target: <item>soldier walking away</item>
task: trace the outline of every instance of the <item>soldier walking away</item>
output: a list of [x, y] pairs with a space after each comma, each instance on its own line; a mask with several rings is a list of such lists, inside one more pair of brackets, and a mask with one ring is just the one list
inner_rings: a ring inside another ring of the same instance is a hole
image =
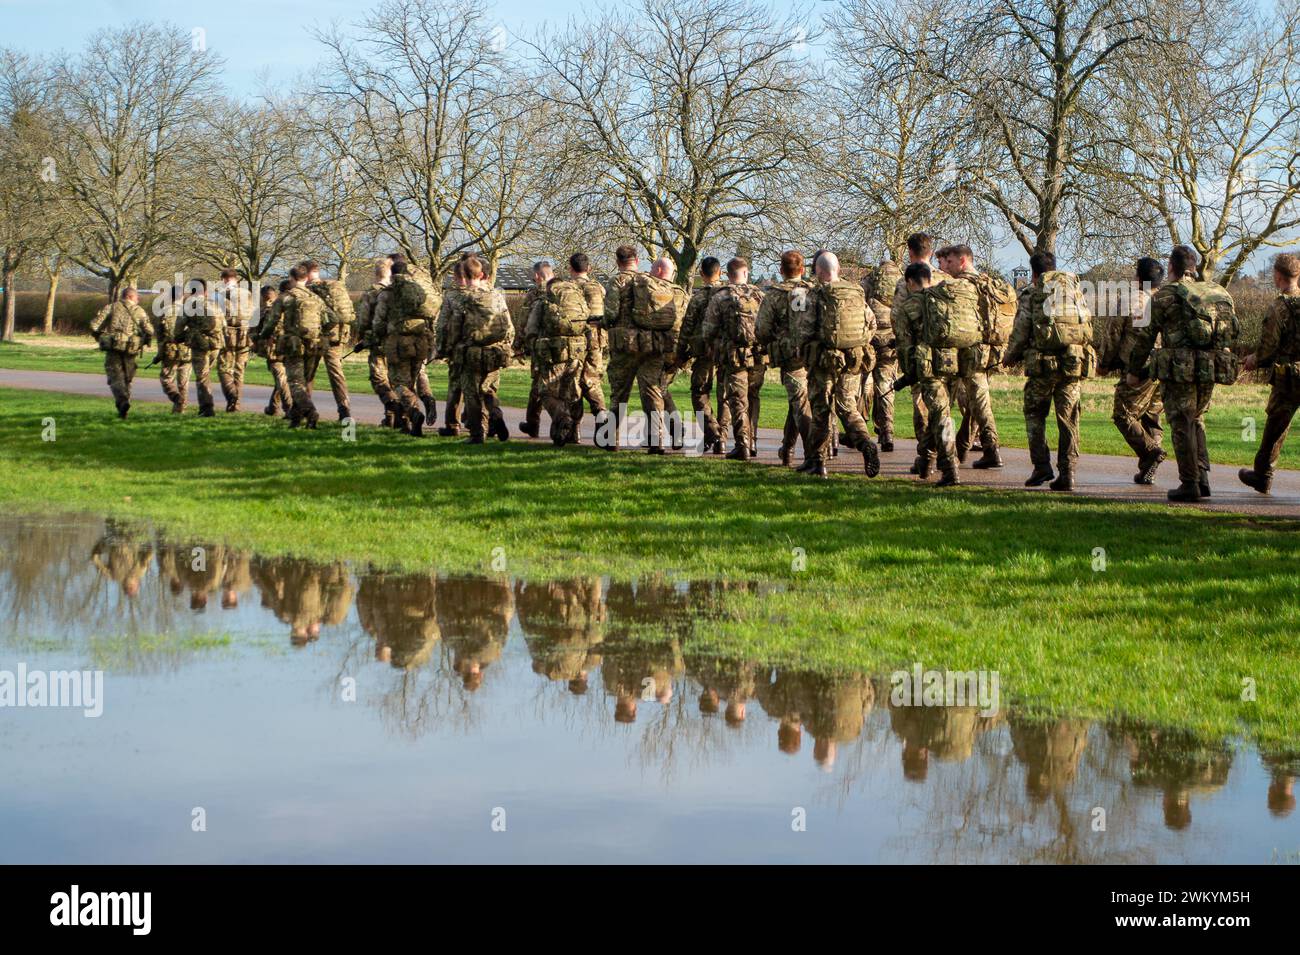
[[674, 449], [680, 449], [680, 421], [667, 393], [672, 374], [671, 364], [677, 351], [678, 338], [688, 299], [685, 290], [673, 282], [675, 267], [671, 259], [661, 256], [653, 263], [649, 274], [638, 274], [622, 291], [623, 297], [630, 299], [631, 333], [636, 339], [633, 370], [648, 428], [647, 445], [649, 454], [665, 454], [665, 436]]
[[781, 382], [787, 394], [788, 406], [778, 458], [785, 467], [790, 464], [796, 439], [801, 442], [804, 460], [808, 459], [812, 424], [808, 390], [808, 372], [804, 365], [795, 331], [792, 304], [794, 300], [804, 311], [811, 286], [803, 277], [804, 261], [801, 253], [791, 250], [782, 254], [780, 262], [781, 281], [766, 290], [756, 322], [756, 335], [759, 346], [766, 350], [768, 361], [780, 370]]
[[222, 310], [215, 300], [208, 296], [206, 283], [199, 278], [187, 283], [176, 334], [190, 347], [193, 375], [201, 418], [216, 416], [211, 376], [224, 343], [225, 316]]
[[733, 430], [734, 447], [727, 455], [728, 459], [745, 461], [755, 454], [761, 389], [766, 371], [766, 357], [758, 342], [757, 321], [764, 294], [749, 282], [749, 265], [746, 259], [737, 256], [727, 263], [728, 284], [711, 298], [702, 323], [701, 337], [718, 359]]
[[[379, 293], [373, 323], [383, 326], [386, 363], [394, 406], [395, 426], [415, 437], [422, 436], [427, 414], [416, 405], [424, 380], [424, 367], [435, 348], [436, 326], [442, 305], [441, 295], [426, 273], [415, 271], [403, 257], [392, 263], [390, 284]], [[435, 410], [426, 404], [425, 411]]]
[[867, 307], [864, 293], [859, 285], [840, 279], [838, 258], [833, 252], [821, 252], [815, 260], [817, 283], [803, 310], [795, 314], [808, 371], [810, 403], [812, 414], [811, 440], [812, 454], [799, 470], [821, 477], [827, 477], [826, 462], [832, 443], [832, 411], [844, 426], [849, 445], [862, 452], [866, 474], [872, 478], [880, 472], [878, 450], [858, 409], [861, 375], [870, 372], [873, 360], [869, 340], [874, 329], [874, 318]]
[[[949, 247], [944, 266], [951, 278], [967, 281], [975, 287], [978, 297], [978, 308], [982, 334], [981, 342], [960, 350], [958, 377], [966, 394], [966, 417], [970, 422], [970, 430], [978, 434], [983, 455], [971, 465], [977, 469], [994, 469], [1003, 467], [998, 449], [999, 441], [993, 412], [988, 379], [989, 370], [999, 367], [1008, 340], [1016, 309], [1016, 293], [1009, 284], [1000, 278], [974, 270], [972, 250], [966, 244]], [[964, 446], [959, 439], [958, 448], [960, 458]]]
[[301, 264], [307, 273], [307, 288], [321, 299], [326, 309], [321, 332], [321, 347], [322, 357], [340, 421], [351, 418], [350, 399], [342, 362], [344, 356], [351, 346], [352, 332], [356, 319], [354, 307], [343, 281], [321, 279], [319, 264], [310, 260]]
[[386, 410], [380, 426], [390, 428], [394, 426], [397, 407], [395, 396], [390, 382], [385, 348], [386, 330], [380, 322], [377, 312], [380, 295], [391, 283], [392, 261], [385, 257], [376, 262], [373, 269], [373, 282], [360, 298], [357, 308], [357, 328], [358, 347], [368, 352], [368, 379], [373, 390]]
[[292, 287], [292, 281], [287, 279], [280, 283], [278, 290], [265, 285], [260, 291], [259, 323], [253, 335], [253, 352], [265, 358], [268, 370], [273, 380], [272, 393], [264, 412], [268, 416], [274, 416], [281, 412], [288, 417], [292, 403], [292, 398], [282, 354], [279, 350], [277, 330], [281, 314], [279, 305], [282, 295]]
[[[585, 358], [579, 381], [580, 394], [594, 418], [597, 430], [604, 427], [608, 414], [603, 382], [606, 367], [608, 363], [608, 333], [600, 326], [603, 317], [605, 292], [603, 286], [590, 276], [590, 261], [586, 253], [578, 252], [570, 256], [569, 263], [570, 278], [580, 287], [587, 304], [588, 315], [585, 333], [587, 341]], [[578, 416], [574, 423], [575, 435], [579, 434], [583, 409], [579, 405]]]
[[238, 412], [246, 365], [250, 356], [252, 343], [251, 330], [254, 313], [254, 295], [250, 288], [239, 280], [238, 273], [231, 268], [221, 271], [221, 283], [217, 291], [217, 301], [224, 315], [223, 341], [217, 362], [219, 380], [226, 403], [226, 413]]
[[481, 444], [489, 434], [505, 442], [510, 436], [497, 399], [500, 372], [509, 362], [514, 335], [513, 323], [503, 294], [488, 283], [484, 262], [472, 254], [461, 263], [467, 288], [455, 300], [448, 316], [445, 345], [459, 367], [470, 443]]
[[102, 308], [90, 323], [90, 332], [105, 355], [105, 370], [108, 383], [114, 398], [119, 417], [125, 419], [130, 409], [131, 385], [137, 370], [137, 357], [150, 342], [152, 335], [147, 315], [139, 303], [138, 291], [132, 286], [119, 292], [118, 300]]
[[588, 308], [587, 299], [578, 283], [572, 280], [552, 275], [547, 281], [543, 296], [530, 309], [524, 336], [532, 355], [539, 400], [551, 419], [550, 438], [557, 447], [578, 441], [577, 424], [582, 412], [581, 378], [586, 360]]
[[159, 382], [164, 392], [171, 401], [173, 414], [183, 414], [187, 402], [192, 356], [188, 345], [175, 334], [181, 312], [182, 286], [172, 286], [161, 291], [153, 304], [154, 319], [153, 324], [154, 337], [158, 350], [155, 360], [160, 364]]
[[1153, 377], [1150, 360], [1143, 369], [1137, 387], [1129, 386], [1125, 370], [1137, 337], [1135, 330], [1149, 322], [1150, 301], [1154, 290], [1162, 284], [1165, 273], [1163, 265], [1155, 258], [1143, 257], [1136, 262], [1136, 287], [1126, 315], [1114, 317], [1107, 325], [1098, 360], [1098, 367], [1102, 372], [1119, 371], [1119, 378], [1115, 387], [1112, 420], [1138, 459], [1138, 471], [1134, 477], [1135, 484], [1152, 485], [1159, 466], [1168, 457], [1162, 447], [1163, 431], [1160, 418], [1163, 411], [1159, 382]]
[[521, 433], [532, 438], [538, 437], [543, 402], [541, 381], [543, 369], [534, 348], [536, 338], [539, 333], [541, 317], [545, 307], [547, 284], [554, 275], [553, 268], [549, 261], [542, 260], [534, 263], [532, 270], [534, 285], [526, 294], [523, 305], [524, 322], [515, 344], [515, 357], [528, 357], [530, 362], [530, 374], [531, 384], [523, 421], [518, 426]]
[[[936, 449], [929, 443], [930, 431], [921, 384], [917, 381], [911, 385], [913, 416], [913, 431], [916, 438], [916, 457], [909, 471], [924, 480], [928, 479], [935, 465]], [[930, 263], [933, 251], [933, 239], [927, 233], [919, 232], [909, 236], [907, 240], [909, 264], [924, 264], [930, 277], [929, 282], [940, 282], [946, 279], [946, 273], [931, 268]], [[896, 324], [896, 316], [909, 294], [909, 283], [901, 276], [896, 284], [891, 305], [891, 323]], [[900, 366], [900, 374], [906, 375], [910, 369], [904, 361]]]
[[861, 413], [873, 422], [881, 452], [892, 452], [894, 448], [894, 381], [900, 376], [895, 334], [892, 327], [891, 312], [895, 291], [901, 279], [901, 272], [892, 260], [883, 260], [872, 277], [867, 293], [868, 303], [875, 317], [876, 328], [872, 341], [875, 364], [870, 374], [863, 376], [863, 399]]
[[[1042, 251], [1030, 257], [1032, 284], [1021, 292], [1013, 329], [1002, 361], [1007, 367], [1023, 361], [1025, 377], [1023, 407], [1033, 472], [1025, 484], [1032, 488], [1048, 482], [1054, 491], [1073, 491], [1078, 454], [1081, 382], [1092, 374], [1096, 362], [1092, 346], [1092, 317], [1075, 274], [1057, 270], [1054, 254]], [[1054, 406], [1058, 431], [1057, 474], [1053, 474], [1046, 434], [1047, 413]]]
[[1162, 397], [1172, 436], [1181, 485], [1167, 493], [1170, 501], [1194, 502], [1210, 495], [1210, 466], [1203, 419], [1209, 407], [1215, 384], [1232, 384], [1238, 375], [1238, 361], [1232, 350], [1240, 329], [1232, 298], [1222, 286], [1198, 279], [1199, 256], [1190, 246], [1180, 245], [1172, 250], [1169, 260], [1170, 281], [1152, 296], [1150, 324], [1136, 330], [1136, 340], [1128, 362], [1128, 385], [1137, 387], [1159, 335], [1162, 346], [1154, 351], [1154, 377], [1161, 382]]
[[[696, 422], [703, 432], [702, 452], [720, 454], [725, 452], [725, 434], [730, 422], [730, 414], [725, 399], [723, 383], [711, 348], [701, 335], [704, 315], [714, 295], [723, 287], [721, 281], [721, 263], [716, 257], [710, 256], [702, 260], [699, 271], [700, 285], [692, 292], [678, 338], [678, 349], [674, 364], [681, 369], [690, 366], [690, 398]], [[711, 409], [715, 378], [717, 378], [718, 412], [716, 418]]]
[[1239, 471], [1239, 480], [1261, 493], [1269, 494], [1274, 471], [1295, 413], [1300, 407], [1300, 257], [1285, 253], [1275, 257], [1272, 280], [1280, 293], [1265, 317], [1259, 347], [1245, 360], [1244, 368], [1249, 371], [1264, 367], [1269, 370], [1271, 390], [1266, 408], [1266, 421], [1260, 446], [1252, 468]]
[[325, 308], [320, 298], [305, 287], [308, 274], [300, 264], [290, 269], [291, 286], [277, 300], [276, 307], [280, 313], [276, 328], [278, 352], [283, 356], [286, 376], [292, 398], [289, 419], [291, 428], [296, 428], [305, 422], [307, 427], [315, 429], [320, 416], [312, 398], [310, 383], [314, 378], [322, 354], [321, 337]]

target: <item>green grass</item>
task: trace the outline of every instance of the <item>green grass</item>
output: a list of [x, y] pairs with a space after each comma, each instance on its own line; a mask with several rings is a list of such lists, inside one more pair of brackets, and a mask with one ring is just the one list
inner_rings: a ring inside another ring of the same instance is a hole
[[[998, 670], [1007, 699], [1037, 709], [1102, 718], [1120, 715], [1220, 734], [1243, 730], [1263, 740], [1300, 742], [1300, 606], [1294, 590], [1300, 539], [1294, 523], [1196, 511], [970, 488], [947, 494], [907, 481], [869, 481], [854, 474], [816, 483], [787, 471], [675, 456], [663, 458], [511, 442], [472, 447], [447, 439], [416, 440], [378, 428], [359, 427], [356, 442], [343, 441], [337, 424], [306, 433], [258, 416], [177, 419], [160, 406], [140, 406], [126, 423], [117, 421], [108, 400], [4, 389], [0, 397], [0, 506], [34, 512], [79, 510], [156, 521], [173, 536], [259, 550], [379, 565], [491, 573], [497, 557], [512, 575], [560, 578], [580, 575], [775, 582], [779, 592], [762, 597], [742, 587], [722, 594], [719, 614], [697, 622], [689, 639], [696, 648], [750, 654], [775, 664], [877, 671], [916, 661], [935, 668]], [[1240, 701], [1243, 678], [1255, 680], [1257, 702]], [[54, 418], [56, 440], [41, 440], [44, 418]], [[1106, 569], [1094, 570], [1095, 548], [1105, 549]], [[801, 550], [807, 569], [792, 569]]]
[[[1213, 463], [1238, 466], [1252, 464], [1265, 418], [1268, 387], [1257, 383], [1219, 387], [1205, 425]], [[78, 372], [103, 375], [103, 360], [96, 347], [82, 339], [60, 338], [52, 345], [38, 335], [22, 335], [16, 344], [0, 344], [0, 368]], [[1086, 453], [1131, 456], [1130, 450], [1111, 422], [1114, 378], [1085, 382], [1081, 430], [1081, 449]], [[1024, 378], [1002, 374], [991, 379], [996, 417], [1003, 444], [1009, 447], [1027, 447], [1021, 399]], [[764, 387], [760, 419], [763, 427], [780, 428], [784, 423], [786, 403], [777, 372], [770, 371]], [[512, 368], [502, 373], [499, 397], [506, 406], [522, 408], [526, 404], [531, 381], [525, 368]], [[350, 389], [370, 393], [365, 358], [359, 354], [344, 365]], [[913, 437], [909, 395], [901, 395], [897, 404], [896, 427], [899, 437]], [[251, 383], [270, 386], [271, 378], [264, 361], [255, 357], [248, 364], [247, 380]], [[438, 363], [429, 368], [430, 385], [439, 400], [446, 393], [447, 365]], [[690, 411], [688, 375], [678, 376], [671, 389], [680, 409]], [[1300, 442], [1293, 442], [1283, 450], [1279, 467], [1300, 469]], [[1247, 436], [1244, 422], [1248, 417], [1255, 420], [1256, 436]], [[1049, 418], [1049, 439], [1055, 443], [1055, 422]], [[1165, 447], [1172, 453], [1171, 439], [1166, 433]]]

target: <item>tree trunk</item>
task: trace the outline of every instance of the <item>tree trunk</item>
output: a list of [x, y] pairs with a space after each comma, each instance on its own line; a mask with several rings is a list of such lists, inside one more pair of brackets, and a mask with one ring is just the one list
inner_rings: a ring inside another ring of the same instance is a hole
[[3, 300], [3, 314], [2, 331], [0, 331], [0, 340], [7, 342], [14, 342], [16, 303], [16, 291], [13, 286], [15, 276], [13, 270], [5, 270], [3, 276], [4, 293]]
[[45, 305], [42, 327], [42, 334], [47, 335], [53, 334], [55, 304], [58, 286], [60, 281], [60, 273], [55, 270], [50, 276]]

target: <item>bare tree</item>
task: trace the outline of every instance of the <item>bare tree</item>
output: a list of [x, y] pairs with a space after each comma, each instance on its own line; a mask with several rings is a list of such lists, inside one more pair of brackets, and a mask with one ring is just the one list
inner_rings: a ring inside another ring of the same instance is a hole
[[73, 238], [66, 250], [71, 261], [106, 281], [111, 295], [132, 279], [180, 233], [177, 223], [192, 212], [193, 156], [198, 152], [204, 105], [213, 98], [220, 60], [192, 45], [190, 35], [174, 27], [137, 24], [96, 34], [80, 56], [58, 70], [59, 128], [56, 150], [59, 190], [59, 210]]
[[789, 229], [815, 140], [807, 88], [812, 72], [804, 49], [813, 37], [799, 13], [782, 16], [754, 0], [642, 1], [634, 7], [621, 6], [557, 32], [545, 31], [531, 41], [542, 91], [566, 119], [569, 156], [586, 174], [585, 193], [574, 201], [650, 250], [668, 254], [676, 262], [679, 281], [690, 281], [691, 268], [708, 245], [722, 241], [759, 248]]
[[1119, 134], [1097, 172], [1126, 187], [1116, 198], [1147, 218], [1155, 233], [1172, 245], [1188, 243], [1201, 254], [1203, 274], [1229, 285], [1259, 250], [1293, 242], [1300, 219], [1300, 36], [1297, 3], [1289, 2], [1264, 10], [1249, 0], [1239, 0], [1205, 14], [1196, 2], [1172, 3], [1162, 10], [1160, 28], [1172, 42], [1157, 60], [1128, 62], [1111, 88], [1113, 126]]

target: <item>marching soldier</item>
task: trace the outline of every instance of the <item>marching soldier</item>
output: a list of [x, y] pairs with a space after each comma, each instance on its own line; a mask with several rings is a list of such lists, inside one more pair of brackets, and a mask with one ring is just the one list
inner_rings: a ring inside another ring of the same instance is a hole
[[524, 419], [518, 426], [521, 433], [534, 438], [538, 437], [543, 403], [542, 366], [535, 345], [545, 304], [547, 285], [554, 273], [550, 262], [542, 260], [534, 263], [532, 271], [534, 286], [526, 292], [523, 304], [524, 322], [515, 346], [516, 357], [527, 356], [530, 361], [530, 374], [531, 384]]
[[226, 401], [226, 413], [238, 412], [245, 369], [251, 350], [251, 328], [254, 312], [254, 300], [252, 291], [239, 280], [237, 272], [231, 268], [221, 271], [221, 284], [217, 292], [218, 303], [224, 315], [223, 340], [217, 361], [218, 375], [222, 391]]
[[175, 334], [181, 311], [181, 286], [172, 286], [159, 293], [158, 301], [154, 302], [154, 337], [158, 347], [157, 360], [160, 365], [159, 381], [164, 392], [171, 401], [173, 413], [179, 414], [183, 413], [187, 402], [192, 356], [188, 345]]
[[804, 460], [808, 460], [811, 435], [811, 413], [808, 392], [808, 375], [796, 337], [791, 302], [798, 297], [798, 303], [802, 305], [810, 293], [810, 285], [803, 279], [804, 263], [802, 254], [796, 251], [787, 251], [781, 256], [780, 269], [782, 281], [766, 290], [756, 322], [757, 343], [766, 350], [769, 361], [780, 370], [781, 382], [787, 393], [788, 408], [779, 455], [780, 462], [786, 467], [790, 464], [796, 438], [802, 442]]
[[321, 279], [319, 264], [310, 260], [301, 264], [307, 273], [306, 288], [320, 298], [326, 309], [322, 325], [320, 349], [332, 393], [335, 400], [339, 421], [351, 418], [349, 393], [341, 361], [350, 344], [355, 317], [354, 308], [343, 281]]
[[448, 318], [444, 345], [461, 371], [461, 388], [464, 395], [470, 444], [482, 444], [488, 434], [495, 436], [501, 441], [508, 441], [509, 435], [497, 398], [500, 372], [509, 362], [514, 330], [508, 307], [501, 292], [489, 284], [484, 263], [476, 256], [469, 256], [461, 264], [467, 288], [454, 300]]
[[201, 417], [215, 417], [214, 397], [212, 391], [211, 374], [224, 343], [225, 316], [218, 303], [208, 297], [206, 284], [201, 278], [189, 282], [175, 334], [190, 347], [193, 375]]
[[[600, 325], [604, 310], [605, 289], [590, 274], [590, 261], [586, 253], [576, 252], [569, 258], [570, 279], [579, 286], [587, 303], [588, 315], [586, 330], [586, 354], [579, 382], [581, 395], [594, 418], [597, 430], [603, 426], [608, 415], [608, 408], [605, 401], [603, 380], [608, 360], [608, 334]], [[580, 427], [582, 411], [581, 405], [575, 425], [575, 435]]]
[[[721, 367], [716, 364], [711, 348], [701, 335], [704, 316], [713, 297], [723, 286], [720, 280], [721, 264], [717, 258], [710, 256], [701, 261], [699, 272], [700, 284], [692, 293], [680, 331], [675, 365], [682, 368], [691, 363], [690, 393], [693, 413], [703, 432], [703, 453], [721, 454], [725, 451], [726, 431], [730, 424], [730, 413], [725, 398]], [[715, 377], [718, 382], [718, 413], [716, 419], [711, 409]]]
[[305, 422], [308, 428], [316, 429], [319, 415], [311, 395], [311, 385], [322, 353], [321, 336], [325, 307], [320, 298], [305, 287], [308, 274], [301, 265], [290, 268], [290, 287], [282, 293], [276, 304], [279, 315], [275, 328], [277, 349], [283, 357], [287, 382], [291, 393], [290, 428], [296, 428]]
[[90, 324], [90, 332], [105, 355], [105, 372], [120, 418], [125, 419], [130, 409], [131, 385], [137, 370], [137, 359], [143, 349], [150, 343], [152, 334], [146, 313], [140, 306], [138, 292], [133, 286], [120, 291], [117, 301], [101, 309]]
[[357, 309], [357, 329], [358, 341], [368, 352], [368, 378], [372, 388], [385, 408], [385, 414], [381, 422], [382, 427], [393, 427], [398, 406], [389, 378], [385, 348], [386, 330], [380, 322], [377, 308], [381, 294], [391, 282], [392, 261], [384, 257], [375, 263], [372, 284], [361, 296]]
[[745, 461], [757, 453], [756, 438], [760, 405], [760, 393], [766, 371], [766, 358], [758, 342], [757, 321], [764, 294], [749, 282], [749, 264], [743, 257], [735, 257], [727, 263], [728, 284], [710, 299], [702, 324], [700, 337], [718, 358], [733, 429], [734, 446], [727, 455], [729, 459]]
[[1259, 449], [1252, 469], [1241, 469], [1238, 477], [1243, 483], [1263, 494], [1269, 493], [1274, 471], [1293, 418], [1300, 405], [1300, 258], [1291, 254], [1281, 254], [1274, 260], [1273, 279], [1279, 294], [1265, 318], [1259, 346], [1245, 361], [1245, 370], [1269, 368], [1271, 389], [1266, 409], [1267, 417]]
[[289, 415], [292, 403], [292, 397], [282, 355], [279, 349], [277, 330], [281, 314], [279, 306], [281, 296], [293, 286], [292, 280], [285, 279], [277, 289], [267, 286], [262, 287], [259, 314], [259, 323], [253, 337], [253, 351], [265, 358], [268, 371], [273, 378], [272, 394], [263, 412], [273, 417], [278, 413]]
[[[956, 245], [948, 249], [949, 255], [940, 263], [952, 279], [962, 279], [972, 284], [978, 292], [978, 304], [982, 335], [979, 345], [961, 349], [958, 377], [966, 394], [967, 405], [965, 418], [970, 419], [970, 430], [978, 433], [983, 456], [971, 465], [977, 469], [994, 469], [1002, 466], [988, 380], [989, 369], [997, 367], [1000, 363], [1014, 317], [1016, 298], [1014, 290], [1003, 280], [975, 270], [972, 251], [968, 245]], [[959, 441], [959, 456], [964, 456], [964, 443]]]

